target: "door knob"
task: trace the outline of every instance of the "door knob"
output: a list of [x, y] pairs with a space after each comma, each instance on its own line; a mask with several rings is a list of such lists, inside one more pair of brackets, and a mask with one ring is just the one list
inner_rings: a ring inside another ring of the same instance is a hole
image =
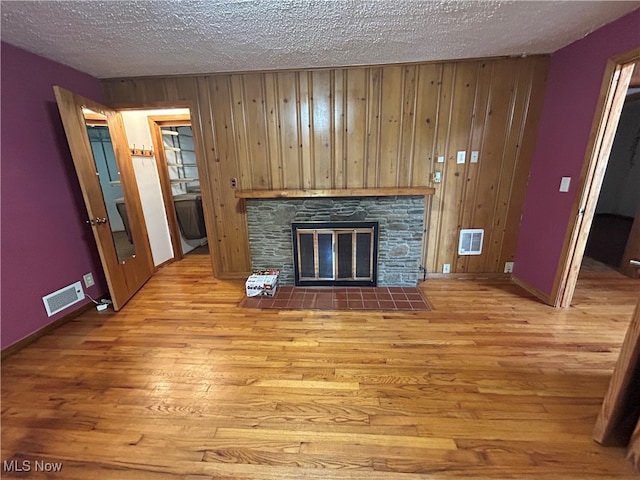
[[640, 268], [640, 260], [636, 260], [632, 259], [630, 261], [630, 265], [636, 268]]

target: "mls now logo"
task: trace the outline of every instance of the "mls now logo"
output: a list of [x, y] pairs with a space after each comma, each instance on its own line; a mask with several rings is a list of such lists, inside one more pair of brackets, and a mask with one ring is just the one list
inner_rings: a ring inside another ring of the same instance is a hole
[[3, 472], [50, 472], [60, 472], [62, 469], [62, 462], [47, 462], [39, 460], [32, 461], [30, 460], [5, 460], [3, 463]]

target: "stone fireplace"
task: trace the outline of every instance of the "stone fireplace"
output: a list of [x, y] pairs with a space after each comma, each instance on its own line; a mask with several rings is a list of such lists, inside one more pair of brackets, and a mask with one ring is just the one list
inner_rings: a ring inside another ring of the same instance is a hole
[[[294, 241], [296, 237], [293, 232], [293, 224], [316, 224], [302, 241], [308, 246], [317, 243], [340, 242], [345, 245], [349, 242], [356, 246], [350, 251], [352, 256], [369, 254], [372, 267], [368, 284], [380, 286], [415, 286], [422, 275], [420, 267], [425, 229], [424, 225], [425, 201], [422, 195], [400, 195], [396, 196], [361, 197], [300, 198], [248, 198], [246, 202], [252, 270], [280, 269], [280, 285], [296, 285], [296, 261], [300, 265]], [[323, 278], [329, 275], [327, 263], [319, 262], [316, 252], [315, 262], [307, 257], [304, 274], [308, 277], [312, 270], [326, 269], [321, 274], [318, 270], [316, 278], [327, 280], [317, 284], [331, 285], [341, 283], [339, 278]], [[377, 251], [372, 245], [370, 250], [365, 250], [366, 238], [358, 228], [368, 228], [363, 224], [375, 224], [377, 228]], [[347, 276], [348, 262], [343, 258], [342, 267], [332, 264], [334, 277]], [[366, 276], [361, 263], [360, 271], [354, 271], [355, 281]], [[321, 231], [330, 223], [338, 223], [333, 233]], [[327, 236], [313, 236], [314, 228]], [[356, 232], [347, 236], [348, 231]]]

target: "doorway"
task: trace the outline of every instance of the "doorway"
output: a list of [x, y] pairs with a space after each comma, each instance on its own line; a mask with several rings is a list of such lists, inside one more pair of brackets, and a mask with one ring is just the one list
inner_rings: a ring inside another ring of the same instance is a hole
[[640, 207], [640, 78], [637, 85], [632, 78], [623, 107], [591, 227], [585, 250], [585, 256], [582, 263], [582, 271], [616, 271], [627, 274], [623, 264], [628, 243], [634, 241], [631, 235], [632, 227]]
[[599, 101], [597, 106], [582, 174], [580, 192], [572, 210], [572, 218], [576, 219], [572, 230], [565, 244], [556, 288], [554, 288], [555, 306], [565, 308], [570, 306], [584, 255], [586, 244], [593, 220], [603, 180], [622, 109], [636, 64], [640, 59], [640, 48], [610, 59], [606, 67]]
[[[117, 111], [54, 85], [56, 99], [89, 216], [87, 224], [91, 225], [98, 249], [114, 309], [118, 311], [161, 266], [174, 260], [174, 250], [182, 254], [181, 245], [172, 243], [156, 159], [160, 152], [154, 152], [148, 118], [150, 114], [181, 115], [187, 123], [171, 130], [170, 136], [182, 137], [185, 145], [190, 144], [191, 156], [188, 168], [182, 155], [180, 161], [183, 175], [177, 182], [193, 187], [199, 177], [186, 179], [183, 172], [189, 169], [191, 177], [201, 161], [197, 159], [190, 127], [189, 108], [142, 111], [138, 110]], [[200, 212], [201, 226], [202, 243], [206, 243], [206, 231], [204, 227], [204, 216]], [[179, 148], [174, 146], [172, 151], [179, 152]]]
[[180, 260], [186, 254], [208, 243], [202, 204], [200, 180], [190, 116], [182, 114], [174, 115], [150, 115], [147, 120], [151, 132], [157, 167], [174, 255], [174, 260]]
[[[203, 245], [208, 245], [205, 227], [199, 180], [197, 150], [194, 146], [190, 112], [189, 108], [154, 108], [139, 110], [121, 110], [129, 144], [134, 154], [132, 158], [138, 184], [156, 270], [174, 261], [182, 259], [184, 254], [196, 249], [201, 253]], [[181, 214], [178, 220], [177, 209]], [[175, 198], [182, 192], [182, 197]]]

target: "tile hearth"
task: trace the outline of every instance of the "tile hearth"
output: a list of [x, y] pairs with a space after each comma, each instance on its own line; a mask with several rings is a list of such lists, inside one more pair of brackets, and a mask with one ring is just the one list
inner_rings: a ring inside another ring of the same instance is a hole
[[283, 286], [278, 288], [276, 295], [272, 297], [246, 297], [239, 306], [246, 308], [269, 309], [298, 309], [341, 310], [424, 311], [432, 310], [418, 287], [301, 287]]

